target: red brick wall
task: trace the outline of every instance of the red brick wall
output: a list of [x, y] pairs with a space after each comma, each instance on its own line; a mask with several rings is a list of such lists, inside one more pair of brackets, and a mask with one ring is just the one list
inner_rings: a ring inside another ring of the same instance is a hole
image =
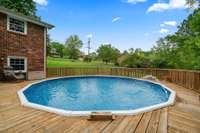
[[[44, 71], [44, 27], [39, 26], [32, 23], [27, 22], [27, 35], [24, 35], [7, 31], [7, 17], [5, 14], [1, 14], [0, 12], [0, 69], [4, 66], [2, 65], [7, 63], [7, 56], [22, 56], [27, 57], [27, 67], [28, 71]], [[3, 58], [4, 60], [1, 59]]]

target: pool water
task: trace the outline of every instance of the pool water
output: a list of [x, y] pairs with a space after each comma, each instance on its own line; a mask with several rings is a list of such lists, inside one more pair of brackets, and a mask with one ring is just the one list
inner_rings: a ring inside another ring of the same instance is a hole
[[168, 100], [170, 93], [168, 90], [157, 84], [141, 80], [134, 79], [121, 77], [94, 76], [86, 76], [84, 77], [77, 77], [63, 78], [45, 81], [31, 86], [23, 92], [29, 102], [30, 102], [42, 105], [56, 108], [61, 109], [73, 111], [94, 111], [105, 110], [103, 111], [110, 110], [131, 110], [146, 107], [165, 102]]

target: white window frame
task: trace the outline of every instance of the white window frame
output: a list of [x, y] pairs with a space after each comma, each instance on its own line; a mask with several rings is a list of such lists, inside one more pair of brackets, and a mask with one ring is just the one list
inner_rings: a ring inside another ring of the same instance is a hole
[[[11, 32], [17, 33], [25, 35], [27, 35], [27, 22], [23, 20], [16, 17], [11, 16], [7, 16], [7, 30]], [[25, 22], [24, 23], [24, 32], [21, 32], [13, 30], [10, 29], [10, 18], [16, 19], [17, 20]]]
[[14, 70], [15, 73], [17, 73], [21, 72], [26, 73], [27, 71], [27, 58], [26, 57], [16, 56], [8, 56], [7, 59], [7, 65], [10, 66], [10, 59], [24, 59], [24, 70]]

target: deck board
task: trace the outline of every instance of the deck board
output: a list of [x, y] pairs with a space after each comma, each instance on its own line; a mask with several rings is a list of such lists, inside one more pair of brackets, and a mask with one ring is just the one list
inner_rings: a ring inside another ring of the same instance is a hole
[[181, 87], [177, 85], [166, 82], [161, 82], [167, 86], [174, 89], [177, 93], [177, 97], [176, 104], [173, 106], [160, 109], [149, 112], [143, 113], [133, 116], [117, 116], [115, 120], [105, 121], [89, 121], [84, 117], [66, 117], [51, 113], [26, 107], [21, 106], [16, 92], [20, 89], [33, 81], [24, 81], [26, 82], [14, 83], [0, 83], [0, 132], [13, 133], [52, 133], [64, 133], [62, 132], [71, 133], [133, 133], [131, 132], [139, 133], [144, 133], [148, 132], [153, 133], [192, 133], [200, 133], [200, 94], [192, 90]]
[[124, 132], [129, 133], [135, 132], [136, 129], [140, 122], [142, 117], [144, 114], [140, 114], [142, 115], [137, 115], [134, 117], [133, 118], [129, 123], [124, 130]]
[[152, 115], [152, 112], [146, 112], [148, 113], [144, 113], [144, 114], [137, 128], [136, 127], [135, 133], [145, 133], [147, 128]]
[[107, 126], [107, 127], [103, 129], [105, 130], [102, 130], [102, 133], [109, 133], [114, 131], [117, 127], [117, 126], [126, 118], [122, 116], [120, 117], [119, 117], [113, 121], [108, 125]]
[[156, 110], [152, 112], [152, 116], [148, 125], [146, 132], [149, 133], [156, 133], [158, 128], [158, 126], [160, 119], [159, 120], [160, 116], [160, 110]]
[[167, 107], [165, 108], [164, 108], [161, 110], [160, 119], [158, 127], [158, 129], [157, 133], [167, 133], [167, 129], [168, 117], [168, 107]]

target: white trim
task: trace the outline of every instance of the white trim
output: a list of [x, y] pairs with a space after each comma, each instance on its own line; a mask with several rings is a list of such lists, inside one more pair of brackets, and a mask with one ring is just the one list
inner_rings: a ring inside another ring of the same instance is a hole
[[[18, 33], [18, 34], [27, 35], [27, 21], [24, 21], [24, 20], [14, 16], [8, 16], [7, 14], [7, 30], [11, 32]], [[16, 19], [17, 20], [25, 22], [24, 23], [24, 32], [15, 31], [10, 29], [10, 18]]]
[[46, 55], [47, 41], [47, 28], [44, 28], [44, 74], [46, 79], [46, 67], [47, 63], [46, 56], [48, 55]]
[[25, 72], [23, 73], [27, 72], [27, 57], [17, 56], [8, 56], [7, 59], [7, 65], [10, 66], [10, 60], [11, 58], [18, 59], [24, 59], [24, 70], [14, 70], [14, 72], [17, 72], [15, 73], [20, 72]]
[[[135, 115], [139, 113], [142, 113], [165, 107], [168, 106], [173, 105], [175, 101], [176, 93], [176, 92], [162, 84], [153, 81], [141, 79], [129, 77], [121, 76], [116, 76], [98, 75], [85, 75], [87, 76], [80, 75], [77, 76], [68, 76], [55, 78], [45, 79], [28, 85], [22, 89], [17, 92], [20, 99], [22, 105], [25, 106], [50, 112], [65, 116], [87, 116], [91, 115], [92, 112], [110, 112], [115, 115]], [[140, 80], [156, 84], [166, 89], [170, 92], [170, 95], [168, 101], [158, 104], [137, 109], [131, 110], [104, 110], [98, 111], [100, 110], [81, 111], [77, 111], [65, 110], [47, 106], [42, 105], [29, 102], [26, 98], [23, 92], [31, 86], [35, 84], [40, 83], [46, 81], [57, 79], [67, 78], [78, 77], [95, 77], [97, 76], [112, 77], [116, 77], [132, 79]]]

